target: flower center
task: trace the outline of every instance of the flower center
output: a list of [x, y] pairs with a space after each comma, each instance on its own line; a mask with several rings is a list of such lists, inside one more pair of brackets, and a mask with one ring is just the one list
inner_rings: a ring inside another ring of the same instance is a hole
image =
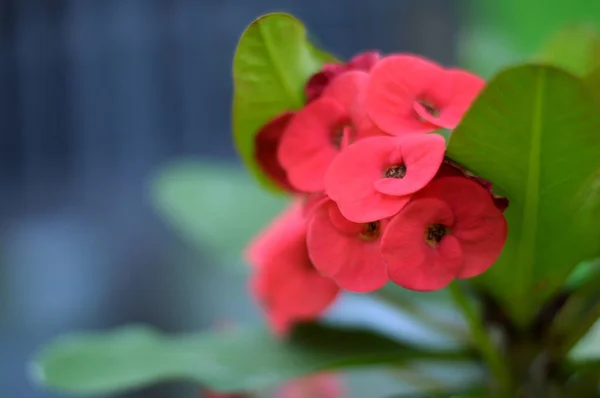
[[[335, 127], [332, 131], [330, 141], [334, 148], [341, 149], [344, 144], [347, 145], [352, 142], [354, 133], [354, 127], [349, 124], [342, 124]], [[344, 142], [346, 138], [347, 142]]]
[[448, 235], [450, 232], [449, 228], [442, 224], [433, 224], [428, 226], [425, 232], [425, 239], [429, 245], [434, 246], [440, 243], [444, 236]]
[[439, 117], [440, 113], [440, 110], [434, 106], [431, 102], [424, 100], [420, 100], [419, 103], [425, 110], [428, 114], [434, 117]]
[[394, 165], [387, 168], [385, 172], [385, 178], [394, 178], [401, 179], [405, 177], [407, 172], [407, 167], [403, 164], [399, 164], [401, 165]]
[[378, 239], [381, 233], [380, 225], [380, 221], [373, 221], [375, 222], [371, 222], [363, 224], [363, 229], [360, 235], [361, 239], [368, 241], [373, 241]]

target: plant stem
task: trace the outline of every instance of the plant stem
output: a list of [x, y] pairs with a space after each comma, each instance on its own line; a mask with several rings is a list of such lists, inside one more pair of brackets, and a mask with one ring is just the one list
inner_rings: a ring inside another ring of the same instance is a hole
[[469, 326], [473, 340], [492, 374], [498, 383], [502, 393], [510, 392], [512, 388], [511, 376], [505, 359], [499, 350], [494, 345], [477, 311], [473, 306], [468, 297], [458, 282], [454, 281], [449, 286], [449, 290], [456, 305], [462, 312]]

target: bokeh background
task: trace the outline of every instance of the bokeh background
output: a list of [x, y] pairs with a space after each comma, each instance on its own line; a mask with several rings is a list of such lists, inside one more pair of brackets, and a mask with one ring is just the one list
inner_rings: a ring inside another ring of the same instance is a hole
[[[600, 22], [599, 0], [379, 0], [375, 1], [343, 0], [0, 0], [0, 396], [20, 398], [61, 397], [35, 387], [28, 379], [28, 362], [40, 345], [64, 332], [83, 329], [103, 329], [127, 323], [148, 323], [168, 332], [199, 330], [225, 323], [258, 322], [261, 315], [246, 297], [246, 272], [239, 252], [246, 240], [285, 204], [258, 189], [241, 168], [230, 138], [231, 64], [236, 42], [246, 25], [259, 15], [272, 11], [292, 12], [306, 24], [316, 43], [344, 59], [364, 49], [420, 53], [447, 65], [462, 65], [488, 77], [501, 66], [528, 57], [555, 30], [571, 22]], [[198, 386], [171, 383], [127, 395], [133, 397], [197, 397]], [[374, 391], [384, 394], [388, 385], [374, 374], [351, 379], [355, 396], [378, 398]], [[160, 216], [167, 212], [198, 231], [193, 238]], [[370, 313], [398, 330], [407, 330], [411, 325], [394, 323], [384, 314]], [[361, 308], [354, 302], [337, 311], [355, 317]], [[364, 387], [376, 379], [377, 390]], [[175, 206], [182, 200], [188, 201], [185, 209]]]

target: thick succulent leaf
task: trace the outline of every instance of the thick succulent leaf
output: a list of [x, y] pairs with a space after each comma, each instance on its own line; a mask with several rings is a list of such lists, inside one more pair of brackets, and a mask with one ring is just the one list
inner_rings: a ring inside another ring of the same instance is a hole
[[222, 332], [211, 332], [174, 336], [167, 336], [145, 326], [130, 326], [106, 333], [85, 333], [67, 336], [57, 340], [39, 354], [32, 368], [34, 377], [37, 382], [52, 389], [75, 394], [100, 394], [113, 393], [168, 380], [189, 380], [219, 391], [249, 391], [271, 387], [289, 379], [319, 371], [382, 364], [398, 365], [413, 359], [464, 360], [469, 354], [461, 351], [443, 351], [429, 352], [412, 348], [402, 343], [365, 330], [336, 328], [313, 324], [300, 326], [287, 342], [275, 339], [264, 329], [239, 329]]
[[583, 81], [568, 73], [549, 66], [527, 65], [505, 70], [495, 77], [475, 102], [449, 140], [448, 156], [476, 174], [493, 182], [498, 192], [510, 197], [510, 205], [505, 214], [509, 225], [509, 236], [502, 255], [494, 266], [478, 279], [479, 283], [505, 305], [517, 323], [523, 325], [531, 320], [540, 304], [562, 285], [574, 267], [582, 261], [596, 257], [600, 251], [600, 228], [596, 225], [600, 215], [600, 114], [597, 103]]
[[262, 173], [254, 158], [254, 137], [263, 125], [283, 111], [300, 109], [305, 104], [304, 86], [310, 76], [319, 70], [324, 63], [333, 61], [334, 57], [315, 47], [307, 39], [307, 32], [302, 23], [289, 14], [273, 13], [258, 18], [246, 29], [239, 41], [233, 61], [234, 94], [233, 105], [233, 132], [236, 146], [242, 159], [251, 172], [265, 187], [277, 190], [276, 185]]
[[289, 202], [283, 197], [273, 197], [259, 188], [240, 167], [222, 162], [206, 162], [188, 160], [168, 165], [156, 176], [151, 185], [150, 196], [153, 204], [158, 212], [181, 236], [186, 242], [209, 252], [214, 255], [219, 264], [238, 264], [243, 249], [254, 235], [272, 219]]

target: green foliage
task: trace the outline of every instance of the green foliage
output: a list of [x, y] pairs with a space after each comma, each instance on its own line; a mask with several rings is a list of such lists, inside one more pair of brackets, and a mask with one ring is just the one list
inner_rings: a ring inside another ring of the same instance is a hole
[[239, 167], [221, 162], [204, 162], [188, 160], [171, 164], [164, 168], [153, 181], [150, 192], [151, 199], [159, 214], [190, 244], [210, 251], [221, 264], [238, 263], [243, 249], [254, 235], [270, 221], [288, 202], [285, 198], [271, 196], [258, 187]]
[[582, 26], [573, 26], [562, 30], [549, 41], [545, 45], [534, 59], [542, 63], [552, 65], [563, 69], [576, 75], [584, 77], [591, 73], [594, 69], [600, 66], [600, 38], [597, 31], [591, 26], [584, 25]]
[[462, 351], [433, 352], [412, 348], [405, 344], [365, 330], [327, 327], [308, 323], [299, 327], [287, 342], [276, 339], [264, 329], [239, 329], [217, 332], [209, 332], [169, 337], [143, 325], [126, 327], [107, 333], [86, 333], [62, 337], [39, 354], [33, 368], [38, 381], [56, 390], [79, 394], [101, 394], [112, 393], [167, 380], [187, 380], [196, 382], [218, 391], [252, 391], [274, 386], [289, 379], [319, 371], [386, 364], [396, 366], [411, 360], [424, 358], [451, 361], [470, 359], [469, 353]]
[[520, 52], [526, 54], [531, 54], [538, 50], [548, 38], [567, 24], [587, 24], [600, 27], [600, 2], [593, 0], [571, 0], [567, 1], [561, 0], [503, 0], [501, 1], [476, 1], [470, 2], [474, 22], [493, 30], [503, 37]]
[[233, 112], [233, 132], [236, 145], [242, 159], [254, 176], [267, 188], [277, 190], [276, 186], [261, 171], [254, 158], [254, 138], [261, 126], [282, 112], [288, 110], [297, 110], [305, 104], [304, 86], [309, 77], [320, 69], [324, 63], [335, 61], [332, 56], [308, 43], [306, 30], [300, 21], [290, 15], [281, 13], [273, 13], [258, 18], [245, 31], [239, 41], [234, 58], [233, 67], [234, 89]]
[[600, 230], [597, 226], [600, 201], [600, 171], [598, 166], [600, 141], [600, 114], [598, 106], [581, 80], [556, 68], [542, 66], [526, 65], [505, 70], [492, 80], [453, 133], [448, 146], [448, 155], [475, 173], [494, 182], [499, 192], [508, 196], [511, 202], [506, 214], [509, 226], [509, 237], [499, 261], [479, 279], [479, 283], [506, 305], [521, 326], [531, 320], [539, 306], [562, 285], [571, 271], [580, 261], [596, 257], [600, 251]]

